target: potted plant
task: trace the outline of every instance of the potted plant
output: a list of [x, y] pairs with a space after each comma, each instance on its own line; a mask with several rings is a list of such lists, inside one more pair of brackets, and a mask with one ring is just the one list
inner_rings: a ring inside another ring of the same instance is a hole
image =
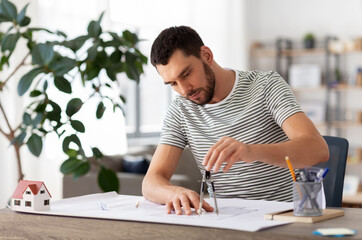
[[315, 46], [315, 37], [313, 33], [309, 33], [305, 35], [303, 40], [304, 46], [304, 48], [309, 49], [314, 48]]
[[[95, 147], [84, 145], [78, 135], [87, 131], [83, 123], [77, 117], [77, 113], [93, 98], [97, 98], [98, 104], [94, 111], [94, 118], [101, 119], [105, 111], [112, 111], [105, 107], [105, 101], [111, 102], [114, 110], [122, 107], [126, 99], [121, 95], [116, 98], [109, 96], [107, 92], [114, 92], [114, 83], [120, 74], [125, 74], [129, 79], [139, 82], [143, 67], [147, 63], [147, 59], [136, 46], [140, 40], [136, 34], [126, 30], [120, 33], [103, 30], [101, 26], [102, 14], [98, 19], [88, 22], [87, 34], [69, 39], [66, 33], [42, 28], [29, 27], [31, 19], [26, 13], [27, 5], [18, 12], [16, 6], [8, 0], [0, 0], [0, 23], [5, 32], [0, 32], [1, 52], [0, 71], [14, 69], [10, 74], [0, 81], [0, 95], [5, 91], [7, 84], [11, 81], [18, 81], [18, 91], [19, 97], [30, 98], [31, 102], [24, 111], [22, 122], [16, 123], [10, 123], [7, 112], [0, 101], [0, 115], [6, 124], [0, 127], [0, 133], [7, 138], [15, 150], [18, 169], [19, 180], [23, 179], [23, 172], [21, 166], [20, 148], [26, 146], [33, 155], [39, 156], [43, 149], [43, 141], [48, 134], [56, 134], [62, 141], [62, 148], [67, 157], [61, 166], [60, 171], [64, 174], [72, 174], [76, 178], [85, 175], [90, 169], [91, 164], [99, 165], [98, 182], [103, 191], [118, 191], [119, 185], [115, 172], [105, 167], [102, 163], [103, 152]], [[54, 97], [54, 88], [65, 94], [73, 94], [73, 86], [74, 82], [81, 82], [82, 86], [90, 89], [89, 94], [86, 98], [76, 96], [71, 98], [65, 107], [58, 103]], [[14, 51], [19, 48], [24, 54], [22, 61], [15, 66], [10, 66], [10, 60]], [[46, 32], [51, 40], [47, 41], [39, 41], [34, 36], [38, 32]], [[28, 70], [19, 80], [13, 77], [15, 73], [25, 66]], [[85, 154], [85, 148], [91, 149], [91, 157]], [[101, 73], [106, 73], [106, 77], [101, 77]]]

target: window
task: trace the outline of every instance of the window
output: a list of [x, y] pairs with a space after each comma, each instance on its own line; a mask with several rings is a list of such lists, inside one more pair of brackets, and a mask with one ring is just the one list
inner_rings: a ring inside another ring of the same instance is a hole
[[50, 205], [49, 204], [50, 202], [48, 198], [47, 200], [44, 200], [44, 206]]
[[27, 207], [31, 207], [31, 201], [25, 201], [25, 206]]
[[14, 200], [14, 205], [16, 206], [20, 206], [21, 204], [20, 200]]
[[[199, 32], [204, 41], [213, 51], [215, 58], [221, 66], [243, 70], [244, 64], [242, 56], [247, 56], [243, 49], [244, 38], [242, 14], [244, 4], [237, 0], [228, 1], [210, 0], [177, 0], [173, 1], [161, 0], [148, 1], [142, 0], [127, 1], [123, 0], [111, 0], [107, 1], [95, 0], [62, 1], [50, 0], [38, 0], [40, 16], [38, 20], [45, 27], [64, 30], [70, 37], [77, 36], [86, 29], [89, 19], [95, 19], [104, 9], [106, 14], [102, 23], [103, 29], [118, 32], [127, 29], [138, 34], [140, 41], [138, 47], [148, 58], [153, 41], [162, 30], [171, 26], [189, 25]], [[86, 144], [98, 147], [107, 155], [121, 154], [128, 150], [126, 144], [122, 144], [126, 138], [126, 131], [130, 145], [139, 144], [157, 144], [159, 135], [161, 131], [165, 114], [172, 99], [175, 95], [172, 89], [168, 86], [164, 86], [163, 81], [153, 66], [149, 63], [145, 68], [139, 84], [127, 79], [124, 74], [119, 75], [118, 83], [121, 87], [121, 94], [127, 99], [124, 107], [125, 119], [120, 112], [115, 115], [103, 116], [102, 122], [89, 120], [85, 124], [86, 129], [96, 129], [99, 125], [103, 131], [87, 131], [86, 135], [79, 135]], [[83, 120], [92, 114], [92, 119], [94, 111], [79, 112], [79, 118]], [[75, 4], [79, 6], [87, 3], [87, 9], [73, 6]], [[210, 11], [198, 11], [207, 5]], [[119, 139], [108, 138], [109, 135], [114, 135]], [[213, 17], [217, 10], [218, 18]], [[105, 141], [98, 141], [101, 137]], [[126, 127], [122, 124], [126, 121]], [[64, 103], [68, 102], [66, 97]]]
[[31, 191], [26, 191], [26, 194], [30, 195], [31, 193]]
[[45, 190], [41, 190], [40, 193], [40, 194], [44, 194], [45, 192]]

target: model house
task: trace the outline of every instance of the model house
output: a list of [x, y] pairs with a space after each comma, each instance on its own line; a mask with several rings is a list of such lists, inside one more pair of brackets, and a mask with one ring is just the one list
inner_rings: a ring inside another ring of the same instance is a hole
[[43, 181], [34, 181], [20, 180], [18, 185], [12, 196], [11, 202], [11, 206], [13, 210], [22, 211], [43, 211], [50, 210], [50, 200], [51, 196], [45, 185]]

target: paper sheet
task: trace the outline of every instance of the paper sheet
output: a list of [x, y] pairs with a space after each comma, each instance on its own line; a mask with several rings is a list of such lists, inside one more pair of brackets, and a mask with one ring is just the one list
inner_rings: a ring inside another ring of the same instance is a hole
[[[119, 195], [115, 192], [95, 194], [65, 199], [51, 202], [51, 210], [43, 212], [33, 212], [39, 214], [70, 216], [93, 218], [136, 221], [197, 226], [248, 231], [257, 231], [261, 229], [287, 224], [288, 222], [264, 220], [264, 214], [277, 211], [280, 211], [292, 208], [292, 203], [288, 203], [265, 201], [259, 201], [236, 199], [218, 199], [219, 210], [219, 214], [204, 212], [200, 217], [193, 211], [192, 215], [187, 215], [166, 214], [166, 210], [165, 206], [150, 202], [139, 196]], [[206, 199], [212, 206], [213, 201]], [[135, 206], [138, 201], [138, 207]]]

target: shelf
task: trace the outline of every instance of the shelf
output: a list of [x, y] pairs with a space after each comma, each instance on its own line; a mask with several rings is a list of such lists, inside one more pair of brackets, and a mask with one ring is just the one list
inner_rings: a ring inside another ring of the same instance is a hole
[[334, 128], [359, 128], [361, 127], [362, 129], [362, 124], [354, 121], [336, 121], [334, 122], [333, 122], [331, 126]]
[[[311, 49], [290, 49], [292, 50], [283, 49], [280, 54], [284, 57], [289, 57], [308, 56], [313, 56], [318, 55], [322, 56], [326, 52], [324, 48], [315, 48]], [[277, 50], [273, 48], [265, 48], [255, 47], [251, 49], [251, 53], [253, 57], [276, 57], [277, 55]]]
[[346, 84], [347, 83], [342, 83], [331, 87], [330, 89], [333, 91], [343, 91], [358, 90], [362, 90], [362, 87], [361, 86]]
[[[325, 48], [316, 48], [306, 49], [300, 48], [297, 48], [293, 49], [282, 49], [281, 52], [281, 56], [284, 57], [291, 57], [310, 56], [322, 56], [326, 54], [327, 53]], [[275, 48], [264, 48], [257, 44], [253, 44], [251, 48], [251, 55], [254, 57], [276, 57], [277, 55], [277, 49]], [[356, 49], [352, 50], [350, 50], [336, 51], [330, 50], [329, 52], [330, 54], [339, 55], [345, 54], [360, 53], [362, 52], [362, 50]]]
[[362, 193], [360, 192], [359, 192], [354, 195], [343, 195], [343, 199], [342, 202], [346, 204], [351, 204], [362, 205]]
[[[331, 87], [330, 90], [333, 91], [362, 91], [362, 87], [361, 86], [351, 85], [343, 83]], [[326, 85], [321, 85], [317, 87], [301, 87], [293, 88], [292, 86], [292, 90], [295, 92], [315, 91], [323, 91], [327, 90], [327, 89]]]
[[307, 92], [314, 91], [312, 92], [322, 91], [326, 91], [326, 89], [327, 89], [325, 85], [321, 85], [317, 87], [301, 87], [293, 88], [292, 86], [292, 90], [295, 92], [304, 92], [309, 91]]

